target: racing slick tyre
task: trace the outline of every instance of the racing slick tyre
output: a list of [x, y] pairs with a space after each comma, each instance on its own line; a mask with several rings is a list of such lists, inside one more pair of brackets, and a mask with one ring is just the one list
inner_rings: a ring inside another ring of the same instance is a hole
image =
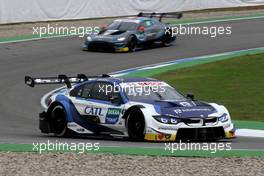
[[130, 37], [129, 35], [127, 46], [130, 52], [135, 52], [137, 44], [137, 40], [135, 36], [131, 35]]
[[131, 112], [128, 116], [127, 121], [127, 127], [129, 138], [134, 141], [142, 141], [144, 140], [145, 132], [145, 123], [144, 116], [140, 109], [135, 109], [135, 110]]
[[171, 32], [167, 33], [163, 36], [162, 41], [162, 45], [165, 47], [171, 46], [172, 44], [172, 39]]
[[54, 135], [59, 137], [63, 137], [67, 136], [68, 132], [67, 128], [66, 113], [64, 109], [61, 105], [55, 105], [51, 111], [50, 117], [51, 123], [53, 127], [54, 131]]

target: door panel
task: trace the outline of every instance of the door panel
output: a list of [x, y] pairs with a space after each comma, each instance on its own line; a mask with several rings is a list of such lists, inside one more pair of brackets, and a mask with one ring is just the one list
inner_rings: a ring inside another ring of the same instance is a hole
[[155, 39], [157, 33], [156, 32], [155, 26], [153, 22], [151, 20], [148, 20], [144, 21], [143, 25], [145, 29], [145, 33], [147, 38], [147, 40], [151, 40]]
[[[105, 92], [101, 91], [101, 87], [112, 86], [111, 84], [102, 82], [102, 83], [98, 82], [100, 83], [96, 83], [91, 87], [93, 88], [87, 86], [87, 87], [84, 86], [82, 91], [78, 91], [81, 93], [80, 97], [71, 97], [71, 99], [75, 107], [81, 116], [83, 116], [93, 119], [96, 117], [98, 118], [101, 124], [114, 125], [121, 125], [124, 123], [119, 123], [123, 120], [121, 119], [123, 111], [124, 105], [124, 104], [117, 105], [112, 103], [109, 99], [109, 96], [114, 93], [113, 92], [109, 92], [108, 91], [109, 95], [105, 95]], [[118, 94], [120, 97], [119, 93]]]

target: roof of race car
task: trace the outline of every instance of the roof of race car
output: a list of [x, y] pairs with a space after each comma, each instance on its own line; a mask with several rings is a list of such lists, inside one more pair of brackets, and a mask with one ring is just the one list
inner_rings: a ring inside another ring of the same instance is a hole
[[109, 82], [122, 83], [137, 82], [152, 81], [159, 81], [153, 78], [146, 78], [140, 77], [132, 78], [134, 77], [126, 78], [122, 78], [110, 77], [108, 78], [100, 78], [96, 80], [99, 81], [105, 81]]
[[93, 79], [93, 78], [86, 81], [85, 82], [77, 83], [76, 86], [81, 86], [81, 85], [93, 82], [106, 82], [114, 84], [134, 83], [145, 82], [158, 82], [162, 83], [161, 82], [166, 84], [166, 85], [168, 84], [164, 82], [153, 78], [144, 78], [139, 77], [133, 78], [134, 77], [126, 78], [109, 77], [103, 77], [101, 78], [97, 78]]
[[107, 77], [103, 78], [90, 79], [87, 81], [83, 82], [79, 84], [76, 85], [80, 85], [92, 82], [106, 82], [118, 84], [125, 83], [142, 82], [163, 82], [153, 78], [145, 78], [141, 77], [143, 78], [138, 77], [134, 78], [130, 77], [131, 78], [124, 78], [110, 77]]
[[153, 20], [153, 18], [143, 17], [129, 17], [125, 18], [117, 19], [114, 21], [127, 21], [132, 22], [139, 23], [146, 20]]

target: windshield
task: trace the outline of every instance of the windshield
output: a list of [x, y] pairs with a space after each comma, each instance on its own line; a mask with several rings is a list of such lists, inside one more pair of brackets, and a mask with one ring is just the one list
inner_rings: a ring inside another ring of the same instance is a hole
[[106, 28], [109, 30], [115, 30], [126, 31], [137, 30], [138, 26], [138, 23], [134, 22], [129, 22], [119, 21], [115, 21]]
[[127, 96], [130, 101], [138, 101], [146, 99], [147, 100], [154, 100], [158, 101], [167, 100], [172, 100], [179, 101], [186, 100], [186, 99], [183, 95], [179, 93], [173, 88], [169, 86], [160, 87], [160, 88], [155, 87], [151, 86], [146, 86], [142, 87], [130, 88], [125, 88], [125, 92]]

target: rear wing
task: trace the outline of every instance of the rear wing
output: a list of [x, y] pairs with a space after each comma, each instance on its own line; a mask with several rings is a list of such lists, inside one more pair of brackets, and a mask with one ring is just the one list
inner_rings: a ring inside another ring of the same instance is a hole
[[141, 17], [155, 18], [159, 18], [159, 21], [162, 21], [162, 18], [175, 18], [179, 19], [183, 17], [183, 14], [181, 12], [169, 13], [154, 13], [156, 12], [150, 13], [141, 12], [136, 16]]
[[72, 87], [71, 84], [74, 83], [80, 83], [90, 80], [88, 79], [105, 78], [110, 77], [109, 75], [105, 74], [104, 74], [100, 76], [87, 76], [84, 74], [79, 74], [75, 77], [69, 77], [65, 75], [59, 75], [56, 77], [43, 77], [33, 78], [29, 76], [25, 76], [25, 84], [31, 87], [35, 87], [35, 85], [48, 84], [66, 84], [67, 88], [71, 88]]

